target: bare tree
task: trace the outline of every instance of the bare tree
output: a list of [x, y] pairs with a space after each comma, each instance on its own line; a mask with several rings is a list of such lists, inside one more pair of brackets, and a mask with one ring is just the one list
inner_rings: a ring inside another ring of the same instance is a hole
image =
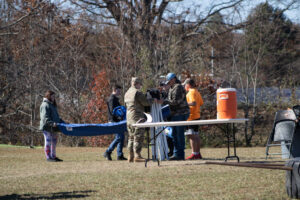
[[[257, 11], [248, 18], [253, 22], [245, 27], [245, 33], [235, 34], [236, 38], [233, 42], [230, 49], [232, 57], [232, 68], [231, 72], [234, 72], [231, 77], [240, 89], [243, 96], [242, 102], [244, 114], [244, 117], [250, 119], [250, 124], [246, 123], [244, 131], [245, 140], [247, 146], [250, 146], [253, 137], [256, 133], [255, 128], [259, 120], [258, 105], [262, 102], [258, 102], [258, 88], [267, 87], [269, 82], [273, 86], [279, 86], [282, 79], [284, 76], [285, 70], [282, 64], [284, 59], [294, 55], [293, 53], [292, 47], [286, 44], [292, 44], [293, 36], [295, 33], [293, 29], [287, 26], [289, 23], [284, 24], [284, 18], [280, 9], [273, 9], [271, 5], [267, 4], [261, 4], [254, 10]], [[290, 63], [293, 59], [285, 61]], [[277, 67], [279, 66], [283, 67], [280, 69]], [[249, 128], [251, 132], [247, 132]], [[262, 101], [261, 96], [259, 101]]]
[[[131, 44], [133, 51], [136, 52], [138, 63], [137, 72], [142, 69], [147, 71], [148, 70], [151, 76], [156, 75], [157, 62], [154, 58], [159, 59], [155, 50], [159, 41], [159, 30], [164, 26], [180, 24], [186, 28], [176, 40], [177, 44], [186, 42], [190, 38], [194, 37], [194, 36], [203, 34], [203, 26], [206, 24], [211, 22], [210, 17], [223, 10], [229, 9], [238, 6], [243, 0], [233, 0], [226, 2], [212, 5], [210, 9], [207, 12], [205, 16], [193, 16], [195, 20], [190, 22], [188, 19], [190, 10], [183, 10], [181, 13], [177, 14], [168, 9], [169, 1], [164, 0], [160, 1], [152, 0], [126, 0], [122, 1], [114, 0], [104, 0], [100, 1], [96, 0], [89, 1], [83, 0], [76, 1], [70, 0], [74, 5], [78, 6], [90, 14], [98, 16], [102, 19], [99, 23], [110, 25], [118, 26]], [[237, 26], [230, 26], [229, 29], [233, 29]]]

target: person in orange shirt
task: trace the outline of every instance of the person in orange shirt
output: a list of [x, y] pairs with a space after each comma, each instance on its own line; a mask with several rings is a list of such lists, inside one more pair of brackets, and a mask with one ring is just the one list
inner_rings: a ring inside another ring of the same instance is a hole
[[[190, 110], [190, 114], [188, 120], [187, 118], [188, 121], [195, 120], [200, 120], [200, 108], [203, 104], [203, 100], [201, 95], [199, 91], [197, 90], [196, 85], [194, 80], [189, 78], [184, 81], [185, 90], [189, 93], [187, 93], [186, 97]], [[202, 159], [202, 155], [200, 153], [200, 143], [199, 130], [199, 126], [197, 125], [190, 125], [192, 126], [188, 126], [186, 132], [185, 130], [185, 134], [188, 138], [189, 139], [192, 150], [192, 154], [188, 157], [185, 159], [189, 160], [198, 159]]]

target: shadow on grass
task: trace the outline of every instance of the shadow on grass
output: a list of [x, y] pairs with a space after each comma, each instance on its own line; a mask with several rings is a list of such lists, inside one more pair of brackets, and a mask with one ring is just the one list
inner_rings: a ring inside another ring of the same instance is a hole
[[280, 161], [276, 160], [274, 161], [246, 161], [245, 163], [262, 164], [272, 164], [283, 163], [283, 164], [287, 161]]
[[174, 161], [170, 161], [164, 162], [160, 165], [158, 166], [160, 167], [177, 166], [182, 166], [199, 165], [205, 165], [205, 161], [213, 160], [216, 161], [224, 161], [224, 158], [202, 158], [204, 159], [194, 160], [188, 160]]
[[262, 162], [270, 162], [268, 161], [275, 162], [284, 162], [288, 160], [289, 159], [284, 159], [277, 157], [268, 157], [268, 159], [267, 159], [264, 157], [240, 157], [240, 160], [254, 160], [252, 161], [258, 160], [262, 160]]
[[224, 161], [226, 159], [222, 158], [204, 158], [201, 160], [217, 160]]
[[90, 193], [97, 192], [92, 190], [91, 190], [87, 190], [85, 191], [81, 191], [65, 192], [61, 192], [45, 194], [22, 194], [24, 195], [15, 194], [0, 196], [0, 200], [22, 200], [37, 199], [35, 200], [42, 199], [76, 199], [84, 198], [90, 196], [89, 192]]
[[[183, 166], [200, 165], [206, 165], [206, 162], [204, 161], [224, 161], [221, 163], [226, 163], [224, 158], [204, 158], [200, 160], [193, 160], [177, 161], [173, 163], [174, 162], [168, 162], [161, 165], [159, 167], [177, 166]], [[277, 161], [279, 160], [269, 161], [271, 160], [267, 161], [266, 160], [264, 161], [251, 161], [239, 162], [242, 163], [254, 164], [271, 165], [275, 165], [282, 166], [284, 165], [285, 161]], [[228, 163], [238, 163], [236, 159], [230, 159], [229, 158]]]

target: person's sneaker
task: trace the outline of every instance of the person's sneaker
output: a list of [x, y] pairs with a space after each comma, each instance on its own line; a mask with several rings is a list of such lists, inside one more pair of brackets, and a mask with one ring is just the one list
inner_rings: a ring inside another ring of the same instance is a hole
[[58, 162], [62, 162], [63, 160], [57, 157], [55, 158], [54, 159]]
[[170, 161], [179, 160], [181, 160], [179, 158], [175, 156], [171, 156], [169, 159]]
[[192, 154], [190, 156], [185, 159], [188, 160], [193, 160], [198, 159], [202, 159], [202, 158], [201, 154], [196, 154], [198, 155]]
[[107, 152], [106, 151], [103, 155], [107, 160], [111, 161], [112, 160], [111, 155], [111, 153]]
[[119, 156], [118, 155], [117, 160], [127, 160], [127, 158], [126, 158], [122, 155], [123, 156]]
[[51, 158], [47, 158], [47, 162], [57, 162], [56, 159]]
[[187, 160], [194, 160], [196, 156], [197, 155], [192, 154], [185, 159]]
[[197, 159], [203, 159], [203, 158], [201, 154], [200, 152], [197, 156], [198, 156]]

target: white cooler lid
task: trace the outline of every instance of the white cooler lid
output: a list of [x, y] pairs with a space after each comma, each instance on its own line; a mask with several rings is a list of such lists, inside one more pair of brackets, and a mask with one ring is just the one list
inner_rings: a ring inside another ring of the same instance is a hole
[[234, 88], [221, 88], [217, 89], [217, 92], [236, 92], [236, 89]]

